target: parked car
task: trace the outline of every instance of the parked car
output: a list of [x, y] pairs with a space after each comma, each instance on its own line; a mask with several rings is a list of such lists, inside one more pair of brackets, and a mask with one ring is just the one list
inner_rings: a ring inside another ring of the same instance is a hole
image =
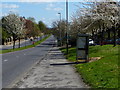
[[100, 42], [100, 44], [104, 45], [108, 44], [109, 41], [107, 40], [102, 40], [104, 41]]
[[116, 39], [116, 44], [119, 44], [120, 46], [120, 38], [118, 39]]
[[112, 40], [102, 40], [104, 41], [100, 42], [100, 44], [105, 45], [109, 44], [113, 44], [115, 42]]
[[91, 39], [89, 39], [89, 44], [90, 46], [94, 45], [95, 47], [95, 44], [93, 40]]

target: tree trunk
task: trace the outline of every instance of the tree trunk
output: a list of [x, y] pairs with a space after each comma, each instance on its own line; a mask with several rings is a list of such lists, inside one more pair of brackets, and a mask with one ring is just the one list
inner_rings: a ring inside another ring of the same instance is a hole
[[10, 38], [10, 43], [12, 40], [10, 36]]
[[13, 49], [15, 49], [15, 43], [16, 39], [15, 41], [15, 35], [13, 33]]
[[5, 40], [6, 42], [6, 46], [8, 42], [7, 43], [7, 39]]
[[108, 40], [112, 39], [110, 37], [110, 30], [111, 32], [110, 28], [108, 31], [107, 29], [108, 39]]
[[92, 38], [94, 41], [94, 31], [92, 29]]
[[116, 31], [115, 27], [113, 27], [114, 39], [113, 44], [114, 42], [114, 46], [113, 47], [117, 46], [116, 45]]
[[15, 40], [13, 40], [13, 49], [15, 49]]
[[118, 28], [118, 38], [120, 38], [120, 28]]
[[27, 37], [24, 37], [25, 43], [25, 48], [26, 46], [26, 41]]
[[103, 43], [104, 39], [105, 35], [104, 37], [105, 29], [104, 22], [103, 25], [101, 37], [101, 44], [102, 42], [101, 46], [104, 45], [104, 41]]
[[4, 45], [4, 41], [6, 40], [2, 39], [2, 45]]
[[[100, 46], [102, 46], [102, 38], [100, 38]], [[101, 34], [100, 36], [102, 36]]]
[[37, 36], [37, 41], [39, 41], [39, 36]]
[[20, 48], [20, 36], [19, 39], [19, 47], [17, 48]]
[[103, 43], [103, 30], [102, 30], [101, 34], [100, 37], [101, 35], [101, 40], [100, 44], [102, 47]]

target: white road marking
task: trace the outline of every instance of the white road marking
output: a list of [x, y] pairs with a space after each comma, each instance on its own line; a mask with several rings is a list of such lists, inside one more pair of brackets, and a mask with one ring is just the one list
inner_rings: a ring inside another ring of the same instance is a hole
[[15, 56], [18, 58], [19, 58], [19, 56]]
[[9, 60], [6, 59], [2, 61], [6, 62]]

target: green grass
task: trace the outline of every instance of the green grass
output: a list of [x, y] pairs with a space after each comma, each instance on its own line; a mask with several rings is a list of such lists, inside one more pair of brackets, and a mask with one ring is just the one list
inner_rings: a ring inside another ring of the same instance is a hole
[[34, 45], [29, 45], [24, 47], [12, 49], [4, 50], [0, 50], [0, 54], [2, 54], [10, 52], [18, 51], [30, 48], [35, 47], [35, 46], [40, 44], [40, 43], [44, 41], [51, 36], [49, 34], [49, 36], [41, 40], [34, 43]]
[[[120, 47], [120, 46], [113, 47], [112, 45], [105, 45], [103, 46], [90, 46], [89, 49], [89, 57], [102, 57], [101, 59], [93, 62], [82, 64], [75, 65], [76, 69], [76, 70], [82, 77], [85, 83], [89, 84], [92, 88], [118, 88], [118, 74], [119, 76], [118, 67], [119, 69], [118, 64], [118, 55], [119, 57], [118, 51], [118, 47]], [[69, 49], [69, 53], [68, 58], [69, 61], [75, 61], [76, 59], [76, 49], [77, 48], [73, 47]], [[66, 50], [65, 49], [61, 49], [63, 50], [61, 51], [65, 53]]]

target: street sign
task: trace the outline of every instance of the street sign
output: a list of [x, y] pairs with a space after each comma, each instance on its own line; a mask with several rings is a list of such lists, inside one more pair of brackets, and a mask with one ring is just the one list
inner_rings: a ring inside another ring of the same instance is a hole
[[88, 58], [88, 49], [89, 43], [88, 45], [89, 41], [88, 43], [89, 37], [89, 35], [85, 34], [80, 34], [78, 35], [77, 44], [77, 54], [76, 58], [78, 61], [83, 60], [86, 62], [87, 62]]

